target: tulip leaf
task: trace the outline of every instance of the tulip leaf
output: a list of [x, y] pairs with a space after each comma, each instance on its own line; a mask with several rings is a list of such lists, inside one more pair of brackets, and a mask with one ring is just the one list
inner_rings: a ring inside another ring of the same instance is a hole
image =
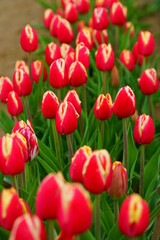
[[101, 198], [102, 211], [101, 213], [102, 217], [104, 220], [104, 222], [106, 229], [105, 229], [108, 234], [110, 230], [113, 226], [114, 222], [114, 216], [112, 210], [107, 201], [106, 194], [106, 193], [102, 195]]
[[0, 110], [0, 126], [3, 130], [5, 133], [11, 133], [12, 130], [14, 126], [14, 121], [8, 116], [10, 115], [8, 115], [2, 110]]
[[95, 240], [95, 239], [90, 231], [87, 231], [87, 232], [81, 235], [80, 234], [80, 239], [83, 240]]

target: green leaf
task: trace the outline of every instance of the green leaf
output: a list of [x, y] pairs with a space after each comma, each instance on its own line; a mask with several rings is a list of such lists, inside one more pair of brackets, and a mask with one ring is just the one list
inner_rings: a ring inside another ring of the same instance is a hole
[[106, 229], [105, 228], [107, 234], [108, 232], [109, 234], [110, 229], [113, 227], [114, 221], [114, 216], [111, 208], [107, 201], [106, 196], [106, 194], [103, 194], [101, 198], [102, 211], [101, 214], [104, 221], [104, 222]]
[[95, 240], [95, 239], [90, 231], [87, 231], [87, 232], [81, 235], [80, 234], [80, 239], [83, 240]]
[[2, 110], [0, 110], [0, 126], [3, 130], [5, 133], [11, 133], [12, 130], [14, 126], [14, 121]]

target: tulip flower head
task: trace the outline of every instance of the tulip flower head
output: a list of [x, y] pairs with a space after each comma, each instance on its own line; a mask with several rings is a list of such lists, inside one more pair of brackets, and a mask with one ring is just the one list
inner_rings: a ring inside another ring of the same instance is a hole
[[134, 57], [131, 51], [127, 50], [123, 50], [121, 54], [120, 55], [119, 59], [122, 64], [130, 71], [132, 71], [134, 69], [135, 63]]
[[118, 0], [118, 2], [114, 2], [111, 7], [110, 14], [110, 20], [112, 24], [121, 26], [125, 24], [127, 17], [127, 7], [123, 6]]
[[120, 83], [120, 77], [118, 69], [116, 65], [115, 64], [111, 71], [111, 83], [110, 81], [111, 86], [116, 87], [118, 87]]
[[70, 66], [68, 74], [68, 84], [71, 86], [77, 87], [82, 85], [86, 83], [88, 78], [86, 69], [82, 63], [78, 61], [74, 61], [76, 62], [73, 62]]
[[81, 29], [77, 35], [76, 41], [76, 45], [81, 42], [83, 42], [86, 47], [90, 50], [92, 49], [93, 45], [93, 41], [91, 33], [89, 29], [88, 28], [84, 28], [82, 29]]
[[65, 96], [64, 100], [63, 101], [63, 102], [67, 102], [66, 101], [71, 103], [75, 108], [78, 114], [81, 115], [81, 102], [77, 93], [75, 90], [69, 90]]
[[124, 32], [125, 34], [128, 30], [129, 32], [129, 36], [132, 37], [134, 36], [135, 30], [134, 26], [132, 22], [129, 21], [125, 23], [124, 28]]
[[22, 69], [29, 75], [29, 68], [27, 64], [22, 60], [17, 60], [15, 66], [15, 70]]
[[134, 139], [136, 143], [141, 144], [147, 144], [151, 143], [154, 137], [155, 129], [154, 124], [152, 119], [149, 115], [143, 114], [137, 118], [134, 129]]
[[105, 29], [101, 31], [94, 29], [93, 30], [93, 38], [94, 44], [95, 46], [98, 42], [99, 45], [103, 43], [107, 44], [108, 40], [108, 33], [106, 29]]
[[88, 48], [85, 46], [83, 42], [79, 43], [76, 47], [75, 52], [75, 61], [79, 61], [80, 62], [84, 65], [86, 69], [88, 68], [90, 64], [90, 60], [89, 56], [90, 52]]
[[59, 101], [57, 97], [54, 92], [50, 91], [46, 91], [43, 95], [42, 102], [42, 113], [44, 117], [48, 119], [52, 119], [55, 118], [56, 113], [59, 105]]
[[11, 114], [13, 116], [20, 115], [23, 111], [23, 105], [21, 100], [17, 93], [14, 91], [12, 91], [8, 94], [7, 107], [9, 114]]
[[90, 0], [78, 0], [80, 1], [75, 1], [77, 9], [80, 14], [85, 14], [85, 13], [89, 12], [90, 8]]
[[149, 223], [149, 216], [150, 214], [149, 207], [147, 203], [144, 199], [141, 198], [141, 196], [135, 193], [133, 193], [133, 194], [127, 197], [122, 204], [120, 210], [119, 214], [118, 225], [120, 230], [125, 236], [130, 237], [135, 237], [139, 236], [143, 234], [147, 228]]
[[73, 23], [77, 21], [78, 19], [78, 14], [77, 9], [75, 4], [70, 3], [69, 2], [65, 8], [64, 13], [65, 18], [71, 23]]
[[59, 14], [55, 14], [52, 19], [50, 23], [49, 29], [50, 31], [50, 35], [53, 37], [57, 37], [58, 33], [58, 27], [61, 17]]
[[0, 101], [4, 103], [5, 103], [7, 102], [9, 91], [10, 93], [13, 89], [13, 85], [11, 81], [8, 77], [0, 77]]
[[138, 47], [139, 53], [145, 56], [149, 56], [152, 55], [153, 51], [154, 53], [155, 43], [154, 38], [151, 32], [147, 31], [140, 31], [138, 37]]
[[45, 50], [45, 58], [46, 62], [48, 65], [49, 67], [52, 63], [53, 62], [58, 59], [61, 58], [60, 47], [59, 48], [58, 44], [52, 42], [48, 44], [47, 43]]
[[72, 27], [69, 22], [70, 21], [65, 20], [67, 19], [61, 18], [60, 18], [57, 31], [57, 35], [59, 42], [64, 43], [71, 43], [73, 41], [74, 37], [74, 35]]
[[60, 47], [61, 57], [64, 59], [66, 59], [67, 55], [71, 53], [72, 51], [74, 54], [74, 50], [73, 47], [66, 43], [62, 43]]
[[108, 20], [108, 12], [106, 8], [100, 7], [96, 7], [98, 8], [94, 8], [92, 16], [93, 22], [93, 28], [97, 30], [101, 31], [108, 28], [109, 21]]
[[105, 120], [109, 118], [111, 118], [112, 114], [112, 110], [113, 104], [112, 99], [109, 93], [107, 93], [106, 97], [104, 94], [100, 94], [95, 103], [94, 110], [94, 114], [97, 119], [101, 120]]
[[44, 25], [48, 30], [52, 19], [54, 15], [53, 10], [49, 8], [45, 9], [45, 10], [43, 14], [43, 21]]
[[145, 57], [139, 53], [138, 44], [138, 42], [136, 42], [133, 47], [132, 52], [136, 63], [137, 61], [138, 63], [138, 64], [140, 67], [143, 63]]
[[42, 61], [38, 60], [34, 61], [33, 61], [31, 65], [31, 72], [32, 80], [37, 83], [39, 82], [42, 72], [43, 72], [43, 81], [47, 80], [47, 72], [46, 68], [43, 63]]
[[19, 69], [15, 71], [13, 77], [13, 83], [14, 89], [20, 97], [22, 94], [22, 96], [26, 96], [31, 94], [32, 88], [32, 83], [30, 78], [28, 74], [22, 69]]
[[24, 51], [29, 52], [34, 52], [38, 47], [38, 39], [36, 31], [28, 24], [23, 28], [20, 39], [20, 42], [21, 46]]

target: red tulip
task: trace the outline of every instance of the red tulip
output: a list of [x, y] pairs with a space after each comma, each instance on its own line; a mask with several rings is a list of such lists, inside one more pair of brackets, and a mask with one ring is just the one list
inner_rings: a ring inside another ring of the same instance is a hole
[[21, 100], [17, 93], [14, 91], [12, 91], [8, 94], [7, 107], [9, 114], [11, 114], [13, 116], [20, 115], [23, 111], [23, 105]]
[[13, 89], [13, 85], [11, 81], [8, 77], [0, 77], [0, 98], [1, 102], [5, 103], [7, 102], [9, 91], [10, 93]]
[[125, 50], [122, 51], [119, 58], [120, 62], [130, 71], [132, 71], [134, 69], [135, 63], [134, 57], [131, 51], [125, 49]]
[[49, 8], [45, 9], [45, 10], [43, 14], [43, 22], [45, 27], [49, 29], [51, 21], [54, 15], [53, 10]]
[[127, 21], [124, 25], [124, 30], [125, 34], [129, 29], [130, 37], [132, 37], [134, 36], [135, 29], [133, 23], [128, 21], [128, 23]]
[[74, 54], [74, 50], [73, 47], [68, 44], [64, 43], [62, 43], [60, 47], [60, 50], [62, 58], [65, 59], [69, 53], [70, 54], [72, 51]]
[[106, 96], [103, 95], [105, 94], [100, 94], [97, 99], [95, 103], [94, 110], [94, 114], [97, 119], [101, 120], [105, 120], [109, 118], [111, 118], [112, 114], [112, 110], [113, 104], [112, 99], [109, 93], [108, 92]]
[[93, 45], [93, 40], [89, 29], [88, 28], [84, 28], [80, 30], [77, 36], [76, 41], [76, 45], [78, 45], [78, 43], [83, 42], [86, 47], [90, 50], [92, 49]]
[[73, 56], [75, 56], [74, 52], [70, 52], [65, 58], [65, 77], [68, 83], [69, 69], [71, 65], [75, 60], [74, 61], [75, 57]]
[[33, 61], [31, 65], [31, 72], [32, 80], [37, 83], [39, 82], [42, 72], [43, 69], [43, 81], [46, 81], [47, 79], [47, 72], [46, 68], [43, 63], [43, 61], [37, 60], [35, 61]]
[[77, 87], [82, 85], [86, 83], [88, 78], [87, 73], [87, 72], [84, 66], [81, 62], [77, 61], [76, 61], [72, 63], [69, 69], [68, 76], [68, 84], [71, 86]]
[[120, 79], [119, 72], [117, 66], [114, 66], [111, 71], [111, 83], [110, 81], [111, 86], [116, 87], [118, 87], [120, 84]]
[[65, 19], [61, 18], [59, 21], [57, 32], [57, 35], [59, 42], [64, 43], [69, 43], [73, 41], [74, 37], [74, 35], [72, 27], [69, 22], [70, 21], [68, 21]]
[[60, 48], [56, 43], [50, 42], [52, 43], [47, 44], [45, 50], [45, 59], [49, 67], [51, 65], [52, 63], [53, 62], [58, 59], [62, 57], [61, 56]]
[[106, 29], [105, 29], [101, 31], [99, 31], [95, 29], [93, 29], [93, 39], [95, 46], [98, 42], [99, 45], [103, 43], [107, 44], [108, 40], [108, 33]]
[[75, 109], [80, 116], [81, 114], [81, 102], [77, 93], [75, 90], [69, 90], [65, 96], [64, 100], [62, 101], [65, 102], [70, 102], [75, 108]]
[[64, 14], [65, 18], [71, 23], [73, 23], [77, 21], [78, 19], [78, 13], [75, 5], [71, 3], [68, 3], [66, 7], [65, 6]]
[[138, 42], [136, 42], [133, 47], [132, 52], [136, 63], [137, 61], [139, 66], [140, 65], [141, 66], [142, 65], [144, 60], [144, 56], [139, 53], [138, 46]]
[[13, 77], [13, 83], [14, 89], [20, 97], [21, 95], [26, 96], [30, 94], [31, 94], [32, 88], [32, 83], [30, 78], [28, 74], [22, 69], [19, 69], [15, 71]]
[[114, 2], [111, 7], [110, 14], [110, 20], [112, 24], [121, 26], [121, 25], [125, 24], [127, 17], [127, 7], [123, 6], [120, 2]]
[[147, 31], [140, 31], [138, 37], [138, 47], [139, 53], [145, 56], [153, 55], [151, 54], [154, 52], [155, 44], [154, 38], [151, 32]]
[[29, 68], [27, 64], [22, 60], [17, 60], [15, 66], [15, 70], [22, 69], [29, 75]]
[[38, 39], [36, 31], [28, 24], [23, 28], [20, 39], [20, 42], [21, 46], [24, 51], [29, 52], [34, 52], [38, 47]]
[[79, 61], [80, 62], [84, 65], [86, 69], [88, 68], [90, 64], [90, 60], [89, 56], [90, 52], [88, 48], [85, 46], [83, 42], [79, 43], [76, 47], [75, 52], [75, 61]]
[[108, 28], [109, 21], [108, 20], [108, 12], [106, 8], [102, 7], [96, 7], [98, 8], [94, 8], [92, 15], [93, 23], [93, 28], [97, 30], [101, 31], [107, 28]]
[[57, 37], [58, 31], [58, 26], [61, 19], [60, 15], [56, 14], [55, 14], [52, 19], [50, 23], [49, 29], [50, 31], [50, 35], [54, 37]]
[[82, 14], [89, 12], [90, 8], [90, 0], [77, 0], [79, 1], [75, 1], [78, 12]]
[[42, 102], [42, 113], [44, 117], [48, 119], [52, 119], [55, 118], [56, 113], [59, 105], [59, 101], [57, 97], [54, 93], [55, 92], [50, 91], [46, 91], [43, 95]]

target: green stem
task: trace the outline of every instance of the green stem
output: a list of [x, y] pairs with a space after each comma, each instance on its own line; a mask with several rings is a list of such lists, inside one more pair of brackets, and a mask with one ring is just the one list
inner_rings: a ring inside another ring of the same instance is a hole
[[84, 111], [87, 116], [87, 104], [86, 91], [86, 84], [83, 84], [82, 87], [83, 103], [84, 103], [83, 107], [84, 105]]
[[81, 136], [83, 139], [84, 134], [84, 130], [83, 126], [82, 115], [80, 115], [79, 119], [80, 125], [80, 130]]
[[118, 218], [119, 210], [119, 205], [118, 200], [114, 200], [114, 223], [116, 223]]
[[21, 186], [21, 175], [19, 174], [17, 175], [18, 181], [18, 189], [19, 197], [22, 197]]
[[141, 145], [141, 155], [140, 170], [140, 194], [143, 198], [144, 190], [144, 169], [145, 155], [145, 145]]
[[106, 95], [106, 71], [104, 71], [103, 74], [103, 81], [102, 79], [103, 83], [103, 94]]
[[12, 180], [12, 184], [13, 186], [16, 190], [18, 193], [16, 182], [16, 176], [14, 175], [11, 176]]
[[96, 238], [94, 239], [99, 240], [101, 239], [101, 230], [100, 215], [100, 195], [96, 194], [98, 195], [95, 195], [96, 205], [95, 204], [96, 209], [95, 214], [96, 218], [95, 216], [95, 234]]
[[52, 119], [51, 121], [53, 134], [54, 138], [55, 147], [56, 153], [57, 159], [58, 157], [59, 167], [62, 172], [62, 166], [61, 157], [60, 144], [57, 131], [56, 128], [55, 119]]
[[152, 118], [153, 120], [153, 114], [152, 101], [152, 95], [149, 95], [149, 109], [150, 115]]
[[23, 187], [26, 191], [27, 188], [26, 187], [26, 180], [25, 169], [22, 173], [22, 179]]
[[48, 240], [54, 240], [55, 239], [54, 234], [54, 225], [53, 220], [48, 220]]
[[61, 89], [59, 87], [57, 90], [57, 95], [60, 102], [61, 102]]
[[71, 135], [69, 134], [66, 135], [68, 148], [69, 157], [69, 161], [71, 161], [73, 154], [73, 150], [72, 146]]
[[123, 120], [123, 138], [124, 152], [124, 165], [127, 171], [127, 175], [128, 173], [128, 147], [127, 132], [127, 118], [123, 118], [122, 122]]
[[104, 121], [101, 121], [101, 133], [102, 145], [102, 149], [104, 146]]
[[101, 37], [101, 42], [103, 45], [104, 42], [103, 33], [104, 32], [100, 31]]
[[115, 52], [117, 53], [117, 57], [118, 55], [119, 41], [119, 26], [115, 26], [115, 33], [116, 31], [115, 36], [116, 34], [115, 39]]
[[26, 108], [27, 117], [32, 123], [32, 119], [29, 107], [27, 96], [25, 96], [24, 99], [25, 108]]
[[29, 72], [29, 76], [32, 82], [33, 82], [31, 76], [31, 67], [32, 57], [32, 53], [30, 52], [28, 52], [28, 62]]

